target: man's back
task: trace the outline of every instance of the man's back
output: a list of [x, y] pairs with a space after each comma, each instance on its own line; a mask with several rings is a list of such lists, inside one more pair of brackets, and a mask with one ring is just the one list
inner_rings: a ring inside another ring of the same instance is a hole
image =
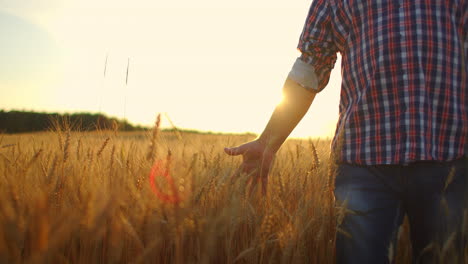
[[302, 52], [301, 61], [313, 67], [318, 79], [318, 86], [312, 89], [319, 91], [325, 87], [339, 51], [342, 55], [342, 75], [343, 79], [340, 106], [340, 115], [333, 147], [338, 148], [340, 161], [351, 163], [372, 165], [379, 164], [404, 164], [420, 160], [452, 160], [463, 157], [468, 131], [468, 107], [466, 55], [468, 47], [467, 31], [468, 27], [467, 1], [463, 0], [363, 0], [314, 0], [298, 48]]

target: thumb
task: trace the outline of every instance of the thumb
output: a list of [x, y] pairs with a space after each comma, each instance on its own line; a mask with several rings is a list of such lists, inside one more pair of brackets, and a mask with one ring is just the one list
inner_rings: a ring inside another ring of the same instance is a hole
[[225, 153], [229, 155], [234, 156], [241, 155], [245, 153], [245, 148], [243, 146], [239, 146], [239, 147], [224, 148]]

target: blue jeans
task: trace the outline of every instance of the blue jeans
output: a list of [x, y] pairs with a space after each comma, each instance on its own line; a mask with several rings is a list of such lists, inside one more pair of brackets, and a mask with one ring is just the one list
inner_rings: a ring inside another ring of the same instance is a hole
[[[467, 179], [467, 163], [466, 159], [447, 162], [418, 162], [407, 165], [390, 165], [362, 166], [346, 164], [339, 164], [335, 180], [335, 195], [337, 206], [345, 205], [348, 210], [338, 227], [336, 242], [336, 249], [337, 263], [390, 263], [394, 256], [389, 256], [396, 251], [398, 229], [407, 214], [410, 225], [410, 235], [412, 243], [413, 263], [438, 263], [437, 256], [437, 250], [443, 247], [449, 236], [453, 247], [461, 258], [465, 240], [461, 231], [463, 219], [463, 211], [466, 207]], [[432, 243], [435, 247], [434, 251], [425, 249]]]

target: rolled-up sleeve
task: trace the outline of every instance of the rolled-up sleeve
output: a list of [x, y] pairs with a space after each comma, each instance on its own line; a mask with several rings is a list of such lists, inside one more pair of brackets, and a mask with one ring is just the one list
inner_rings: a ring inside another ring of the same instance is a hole
[[338, 50], [333, 40], [333, 35], [331, 23], [331, 13], [327, 0], [314, 0], [311, 5], [303, 31], [300, 37], [299, 43], [297, 48], [301, 52], [301, 56], [295, 62], [289, 74], [288, 78], [298, 83], [307, 89], [314, 92], [320, 92], [328, 84], [330, 73], [334, 66], [337, 58], [337, 54]]

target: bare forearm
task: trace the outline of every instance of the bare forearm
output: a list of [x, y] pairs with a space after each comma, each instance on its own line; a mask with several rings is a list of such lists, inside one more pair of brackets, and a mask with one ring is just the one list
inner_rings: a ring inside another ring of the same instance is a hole
[[266, 127], [258, 140], [267, 146], [271, 151], [276, 152], [303, 117], [308, 110], [315, 97], [316, 94], [306, 90], [294, 81], [287, 79], [284, 85], [283, 92], [283, 101], [275, 109]]

